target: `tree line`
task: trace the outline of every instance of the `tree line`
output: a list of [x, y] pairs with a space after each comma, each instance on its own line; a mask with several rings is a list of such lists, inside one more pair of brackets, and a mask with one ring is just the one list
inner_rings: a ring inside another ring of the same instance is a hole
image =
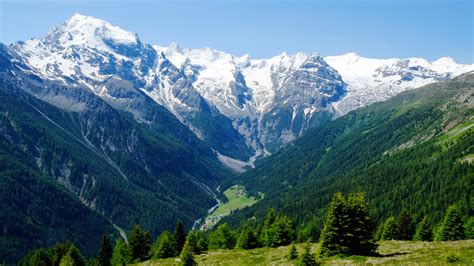
[[[127, 240], [117, 239], [112, 247], [110, 239], [104, 235], [96, 258], [86, 260], [72, 242], [60, 243], [48, 249], [42, 248], [33, 251], [28, 254], [18, 263], [23, 266], [32, 265], [76, 265], [80, 266], [91, 265], [109, 266], [114, 265], [123, 265], [145, 261], [151, 259], [159, 259], [179, 256], [182, 265], [196, 265], [195, 256], [209, 250], [222, 249], [251, 249], [263, 247], [276, 247], [290, 245], [289, 253], [285, 256], [289, 260], [297, 260], [298, 264], [305, 265], [314, 265], [318, 263], [317, 258], [342, 254], [347, 255], [377, 255], [378, 240], [396, 240], [443, 241], [469, 239], [474, 238], [474, 217], [470, 217], [464, 224], [460, 211], [453, 205], [448, 208], [441, 223], [434, 226], [426, 215], [416, 226], [408, 211], [402, 211], [397, 217], [391, 216], [377, 226], [370, 207], [364, 193], [351, 193], [347, 197], [339, 192], [333, 196], [326, 215], [323, 227], [317, 240], [313, 236], [320, 231], [313, 227], [316, 232], [308, 232], [308, 227], [298, 230], [294, 222], [284, 214], [279, 213], [271, 208], [262, 222], [250, 218], [239, 230], [234, 230], [226, 223], [221, 224], [215, 229], [209, 232], [189, 230], [187, 233], [181, 221], [177, 221], [174, 232], [164, 230], [153, 243], [151, 233], [137, 224], [128, 235]], [[320, 246], [318, 254], [313, 254], [309, 242], [319, 242]], [[298, 254], [295, 242], [306, 242], [302, 253]]]

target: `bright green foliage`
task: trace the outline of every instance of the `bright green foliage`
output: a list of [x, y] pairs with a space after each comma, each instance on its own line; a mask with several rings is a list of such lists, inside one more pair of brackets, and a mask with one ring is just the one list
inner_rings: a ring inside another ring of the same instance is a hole
[[464, 227], [465, 231], [465, 235], [466, 239], [474, 239], [474, 217], [471, 216], [465, 224]]
[[140, 225], [135, 225], [132, 231], [130, 236], [129, 241], [131, 260], [139, 262], [144, 261], [150, 258], [151, 248], [151, 236], [149, 232], [143, 229], [142, 229]]
[[208, 250], [208, 245], [209, 243], [207, 235], [202, 231], [196, 231], [195, 234], [197, 247], [199, 251], [195, 254], [200, 254]]
[[131, 258], [129, 245], [126, 243], [120, 238], [116, 240], [115, 245], [113, 250], [112, 261], [112, 265], [116, 266], [119, 265], [125, 265], [130, 262]]
[[334, 195], [329, 207], [329, 208], [321, 235], [320, 240], [320, 256], [329, 256], [337, 254], [344, 254], [348, 252], [348, 248], [345, 244], [345, 235], [347, 231], [348, 227], [348, 220], [346, 206], [346, 202], [344, 197], [342, 193], [338, 192]]
[[[197, 265], [197, 264], [194, 257], [195, 257], [195, 255], [193, 251], [193, 243], [191, 243], [192, 239], [189, 236], [189, 232], [184, 245], [182, 250], [180, 254], [181, 264], [181, 265], [186, 266], [192, 266]], [[191, 235], [192, 234], [191, 232], [193, 231], [190, 231]]]
[[75, 266], [83, 266], [85, 265], [85, 261], [80, 252], [75, 245], [72, 244], [69, 249], [68, 254], [67, 252], [66, 256], [69, 255], [72, 259], [74, 263]]
[[410, 215], [406, 209], [405, 209], [401, 211], [397, 217], [397, 235], [396, 240], [412, 240], [414, 236], [415, 230], [412, 219]]
[[69, 253], [64, 256], [63, 257], [60, 262], [59, 266], [75, 266], [74, 260], [73, 259]]
[[101, 245], [101, 247], [99, 251], [98, 258], [99, 265], [104, 266], [110, 266], [111, 264], [112, 255], [113, 251], [109, 238], [105, 235], [103, 235]]
[[320, 228], [317, 223], [313, 220], [308, 223], [308, 224], [298, 231], [297, 242], [300, 242], [298, 243], [309, 241], [315, 243], [313, 242], [318, 242], [321, 233]]
[[424, 216], [424, 217], [421, 222], [417, 225], [416, 232], [414, 238], [414, 240], [421, 241], [431, 241], [432, 239], [432, 229], [427, 216]]
[[383, 229], [381, 237], [381, 240], [392, 240], [397, 239], [398, 235], [398, 228], [396, 220], [394, 216], [389, 216], [391, 217], [387, 218], [385, 222], [384, 221]]
[[176, 249], [176, 245], [173, 237], [169, 231], [165, 230], [158, 238], [152, 248], [152, 257], [155, 258], [165, 258], [174, 257], [177, 253]]
[[374, 240], [378, 241], [381, 240], [384, 227], [384, 223], [382, 221], [377, 227], [377, 228], [374, 235]]
[[179, 254], [183, 248], [184, 245], [186, 240], [186, 235], [183, 223], [182, 222], [178, 220], [176, 224], [175, 230], [173, 235], [174, 237], [174, 242], [175, 240], [177, 254]]
[[195, 231], [189, 231], [186, 237], [186, 241], [185, 242], [194, 254], [200, 254], [201, 252], [199, 248], [198, 243], [197, 235]]
[[311, 247], [309, 243], [309, 241], [304, 247], [303, 253], [302, 253], [297, 262], [297, 265], [306, 266], [315, 266], [320, 264], [316, 261], [314, 254], [311, 251]]
[[287, 259], [290, 260], [294, 260], [298, 258], [298, 253], [296, 248], [294, 244], [293, 243], [290, 247], [288, 254], [286, 256]]
[[45, 266], [53, 265], [53, 259], [50, 253], [48, 250], [40, 248], [31, 252], [22, 259], [18, 264], [20, 266], [28, 266], [32, 265]]
[[437, 240], [442, 241], [446, 241], [459, 240], [464, 239], [465, 235], [464, 234], [464, 229], [459, 210], [452, 204], [448, 209], [446, 213], [440, 228], [438, 232]]
[[225, 224], [218, 225], [220, 226], [215, 230], [210, 233], [209, 240], [209, 248], [212, 249], [231, 249], [235, 247], [236, 243], [236, 238], [235, 234], [229, 227], [227, 223], [223, 223]]
[[258, 239], [254, 231], [251, 226], [247, 223], [243, 226], [243, 227], [236, 245], [236, 248], [243, 249], [250, 249], [257, 248], [258, 246]]
[[274, 209], [271, 209], [267, 215], [267, 218], [265, 219], [263, 227], [260, 238], [262, 243], [266, 246], [271, 247], [276, 247], [290, 244], [295, 238], [295, 232], [293, 222], [286, 216], [278, 216], [277, 218]]

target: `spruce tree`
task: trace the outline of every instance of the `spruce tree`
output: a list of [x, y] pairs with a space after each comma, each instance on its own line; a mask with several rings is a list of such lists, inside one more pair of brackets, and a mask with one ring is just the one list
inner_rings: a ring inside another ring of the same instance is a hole
[[75, 266], [85, 266], [85, 261], [83, 257], [80, 252], [75, 245], [72, 244], [69, 249], [68, 253], [66, 254], [69, 255], [72, 259], [73, 261]]
[[225, 223], [220, 225], [217, 229], [210, 233], [209, 238], [209, 248], [214, 249], [231, 249], [235, 247], [236, 243], [236, 237], [234, 232], [232, 232], [227, 223]]
[[321, 235], [320, 240], [320, 256], [329, 256], [348, 252], [348, 248], [344, 242], [348, 228], [348, 220], [346, 206], [346, 202], [344, 197], [341, 192], [337, 192], [333, 197], [331, 202], [329, 208]]
[[397, 217], [397, 237], [394, 239], [401, 240], [412, 240], [414, 236], [415, 230], [412, 219], [408, 211], [406, 210], [402, 210]]
[[53, 265], [53, 259], [49, 253], [44, 249], [37, 249], [39, 250], [35, 250], [32, 256], [28, 259], [24, 261], [23, 260], [23, 265], [45, 265], [45, 266], [49, 265]]
[[416, 234], [415, 232], [414, 240], [421, 241], [431, 241], [432, 239], [432, 229], [427, 216], [424, 216], [424, 217], [421, 222], [417, 225]]
[[198, 241], [197, 237], [196, 232], [192, 231], [189, 231], [186, 237], [185, 243], [186, 243], [194, 254], [200, 254], [201, 252], [198, 245]]
[[453, 205], [448, 208], [438, 233], [439, 234], [437, 239], [441, 241], [448, 241], [459, 240], [464, 239], [464, 229], [459, 210]]
[[465, 223], [464, 227], [465, 231], [465, 235], [466, 239], [474, 239], [474, 217], [470, 217], [466, 223]]
[[174, 233], [174, 242], [175, 240], [177, 254], [181, 254], [180, 253], [185, 243], [186, 239], [186, 235], [184, 227], [182, 222], [178, 220], [176, 224], [176, 225]]
[[268, 211], [265, 221], [264, 219], [264, 224], [261, 232], [259, 237], [262, 244], [269, 247], [272, 246], [275, 241], [275, 231], [271, 229], [277, 218], [276, 212], [274, 208], [272, 208]]
[[64, 256], [63, 256], [60, 262], [59, 266], [75, 266], [75, 263], [73, 259], [69, 253], [68, 253]]
[[351, 193], [348, 198], [346, 204], [347, 216], [349, 225], [345, 234], [345, 244], [348, 248], [348, 254], [367, 255], [375, 254], [377, 247], [373, 240], [374, 223], [371, 217], [368, 204], [366, 203], [366, 199], [364, 193]]
[[192, 266], [197, 265], [196, 261], [195, 260], [195, 255], [193, 251], [192, 250], [192, 243], [190, 243], [189, 233], [188, 236], [186, 240], [182, 250], [180, 254], [181, 264], [181, 265], [186, 266]]
[[152, 257], [155, 258], [165, 258], [174, 257], [176, 254], [176, 245], [175, 245], [173, 237], [169, 231], [165, 230], [158, 238], [153, 246], [152, 251]]
[[202, 231], [196, 231], [195, 235], [196, 239], [197, 246], [200, 252], [195, 254], [200, 254], [203, 252], [208, 250], [208, 238], [206, 234]]
[[398, 229], [395, 217], [393, 216], [391, 216], [384, 222], [383, 229], [381, 237], [381, 240], [392, 240], [397, 239], [398, 235], [398, 233], [397, 229]]
[[116, 240], [113, 251], [112, 260], [112, 265], [116, 266], [118, 265], [122, 266], [125, 265], [130, 262], [131, 259], [129, 245], [125, 243], [125, 241], [120, 238]]
[[243, 227], [236, 245], [236, 248], [243, 249], [250, 249], [257, 248], [258, 246], [258, 240], [251, 226], [247, 223], [243, 226]]
[[104, 266], [110, 266], [111, 264], [111, 262], [113, 250], [109, 240], [106, 235], [103, 235], [102, 237], [101, 246], [99, 251], [98, 258], [99, 265]]
[[143, 229], [137, 224], [133, 229], [130, 236], [129, 243], [130, 249], [130, 253], [132, 261], [139, 262], [147, 260], [150, 258], [151, 250], [151, 236], [149, 232]]
[[315, 266], [320, 264], [316, 261], [314, 254], [311, 253], [311, 247], [309, 243], [310, 242], [307, 242], [304, 247], [303, 252], [299, 258], [297, 262], [297, 265], [306, 266]]

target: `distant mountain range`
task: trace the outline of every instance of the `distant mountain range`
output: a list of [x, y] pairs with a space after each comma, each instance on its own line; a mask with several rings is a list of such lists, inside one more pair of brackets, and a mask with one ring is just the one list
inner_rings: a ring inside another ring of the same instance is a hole
[[[432, 63], [420, 58], [396, 59], [370, 59], [351, 54], [323, 58], [316, 53], [310, 54], [300, 53], [291, 56], [284, 53], [269, 59], [251, 59], [248, 55], [239, 57], [209, 48], [199, 49], [182, 49], [175, 43], [168, 47], [154, 46], [143, 43], [136, 34], [128, 32], [103, 20], [77, 14], [55, 27], [43, 37], [10, 45], [9, 49], [19, 57], [31, 68], [31, 72], [43, 78], [62, 82], [66, 85], [81, 86], [117, 107], [133, 114], [137, 120], [143, 120], [141, 107], [134, 106], [135, 94], [142, 93], [168, 110], [218, 153], [221, 160], [231, 166], [241, 168], [251, 157], [271, 153], [302, 134], [309, 128], [340, 116], [350, 111], [393, 96], [405, 90], [438, 81], [445, 80], [474, 69], [473, 65], [458, 64], [450, 58], [442, 58]], [[64, 109], [76, 111], [81, 106], [70, 99], [66, 102], [56, 99], [58, 94], [38, 95], [38, 97]]]
[[203, 217], [221, 195], [217, 190], [224, 180], [231, 180], [235, 173], [251, 168], [257, 158], [276, 153], [287, 148], [286, 144], [320, 128], [355, 109], [388, 99], [403, 91], [430, 83], [448, 80], [465, 72], [473, 70], [474, 66], [458, 64], [448, 57], [431, 62], [419, 58], [399, 59], [370, 59], [351, 54], [324, 58], [317, 54], [278, 55], [269, 59], [252, 59], [248, 56], [239, 57], [212, 49], [183, 49], [175, 44], [165, 47], [143, 43], [136, 35], [102, 20], [77, 14], [56, 26], [43, 37], [0, 46], [0, 188], [5, 190], [0, 195], [0, 217], [2, 232], [0, 244], [0, 257], [12, 262], [29, 249], [71, 239], [88, 255], [96, 251], [99, 241], [91, 243], [91, 238], [105, 232], [121, 234], [138, 222], [154, 234], [170, 227], [180, 218], [189, 228], [196, 219]]

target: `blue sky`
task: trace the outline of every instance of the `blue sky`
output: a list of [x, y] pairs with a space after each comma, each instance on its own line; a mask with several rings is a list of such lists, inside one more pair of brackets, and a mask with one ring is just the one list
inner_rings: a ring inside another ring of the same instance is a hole
[[169, 1], [69, 0], [32, 1], [22, 0], [0, 0], [0, 41], [7, 44], [13, 42], [43, 35], [53, 26], [67, 19], [76, 12], [104, 19], [127, 30], [138, 33], [143, 42], [152, 44], [167, 45], [172, 42], [177, 42], [182, 46], [191, 48], [210, 47], [240, 55], [247, 54], [255, 58], [269, 57], [285, 51], [292, 54], [300, 51], [320, 53], [324, 56], [355, 52], [363, 56], [380, 58], [399, 57], [422, 57], [433, 60], [443, 56], [450, 56], [460, 63], [474, 63], [473, 47], [474, 25], [473, 17], [474, 1], [440, 0], [420, 0], [416, 1], [400, 0], [372, 0], [280, 1], [258, 0], [227, 1], [181, 0]]

